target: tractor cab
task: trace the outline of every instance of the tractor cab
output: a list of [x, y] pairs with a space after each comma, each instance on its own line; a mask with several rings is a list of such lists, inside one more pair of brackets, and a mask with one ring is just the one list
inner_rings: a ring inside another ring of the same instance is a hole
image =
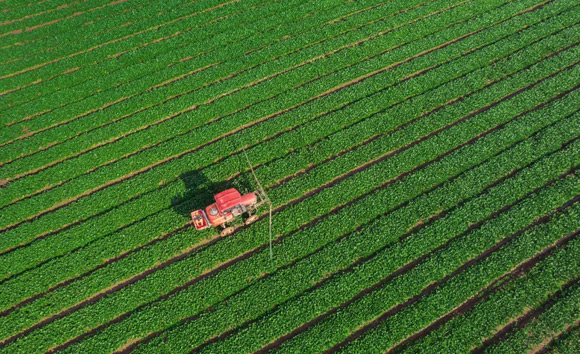
[[204, 209], [194, 210], [191, 214], [192, 220], [196, 230], [208, 229], [210, 222], [212, 226], [220, 226], [223, 228], [220, 233], [221, 238], [229, 235], [235, 231], [237, 227], [231, 226], [226, 226], [226, 222], [234, 220], [238, 216], [244, 213], [248, 213], [248, 217], [244, 222], [245, 225], [249, 225], [260, 218], [256, 213], [259, 207], [265, 203], [269, 204], [269, 211], [268, 215], [269, 219], [268, 226], [268, 230], [270, 242], [270, 260], [273, 256], [272, 249], [272, 215], [273, 207], [271, 202], [255, 174], [254, 170], [243, 146], [242, 148], [250, 169], [258, 188], [256, 191], [242, 195], [234, 188], [231, 188], [219, 193], [214, 196], [215, 202]]
[[197, 230], [203, 230], [211, 226], [220, 226], [223, 228], [220, 233], [220, 236], [224, 237], [233, 233], [237, 228], [233, 226], [226, 226], [227, 222], [232, 221], [237, 217], [244, 213], [249, 214], [243, 224], [248, 225], [260, 219], [256, 213], [259, 207], [265, 203], [269, 204], [269, 218], [268, 229], [270, 241], [270, 257], [272, 260], [272, 204], [257, 177], [243, 146], [242, 148], [252, 174], [258, 187], [256, 191], [242, 195], [235, 188], [231, 188], [219, 193], [214, 196], [215, 202], [204, 209], [199, 209], [191, 212], [192, 221]]
[[215, 203], [211, 204], [205, 208], [205, 211], [201, 209], [195, 211], [191, 213], [192, 220], [197, 230], [208, 228], [210, 223], [213, 226], [221, 226], [225, 227], [225, 223], [233, 220], [238, 216], [244, 213], [249, 212], [253, 207], [254, 209], [258, 206], [256, 193], [249, 193], [242, 195], [234, 188], [232, 188], [219, 193], [214, 196]]
[[233, 220], [237, 216], [247, 212], [249, 206], [256, 203], [257, 199], [255, 193], [249, 193], [242, 196], [236, 189], [232, 188], [216, 194], [214, 198], [216, 202], [210, 205], [205, 209], [209, 222], [214, 226], [219, 226], [225, 222]]

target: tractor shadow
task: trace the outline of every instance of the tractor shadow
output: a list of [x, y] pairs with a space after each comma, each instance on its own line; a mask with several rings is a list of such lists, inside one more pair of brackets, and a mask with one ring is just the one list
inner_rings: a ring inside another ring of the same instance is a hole
[[176, 195], [171, 198], [171, 204], [174, 212], [185, 217], [189, 218], [192, 211], [199, 209], [203, 209], [207, 206], [215, 202], [214, 195], [229, 188], [237, 188], [240, 193], [251, 191], [255, 188], [252, 183], [251, 175], [247, 173], [240, 175], [231, 180], [223, 181], [213, 181], [206, 176], [202, 171], [193, 170], [181, 174], [179, 178], [184, 187], [184, 192], [180, 194]]

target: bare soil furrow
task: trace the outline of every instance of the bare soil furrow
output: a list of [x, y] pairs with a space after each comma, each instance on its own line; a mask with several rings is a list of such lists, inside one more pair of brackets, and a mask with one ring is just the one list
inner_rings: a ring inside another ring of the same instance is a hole
[[241, 1], [242, 0], [232, 0], [230, 1], [189, 15], [174, 19], [166, 23], [157, 25], [153, 27], [119, 38], [110, 41], [84, 50], [79, 52], [74, 53], [64, 57], [56, 59], [27, 68], [7, 75], [1, 76], [0, 80], [7, 78], [16, 76], [23, 73], [35, 70], [42, 67], [70, 58], [77, 56], [81, 54], [88, 53], [94, 50], [103, 46], [111, 44], [130, 38], [134, 37], [140, 34], [154, 30], [166, 25], [180, 21], [193, 16], [197, 15]]
[[[306, 169], [285, 177], [279, 181], [272, 184], [269, 188], [275, 188], [297, 177], [307, 173], [313, 169], [355, 150], [372, 142], [378, 138], [388, 133], [391, 134], [407, 126], [417, 120], [412, 120], [411, 122], [400, 125], [393, 130], [383, 134], [376, 135], [349, 148], [339, 152], [316, 164], [312, 164]], [[46, 291], [33, 297], [29, 298], [18, 304], [4, 311], [0, 312], [0, 316], [5, 315], [24, 305], [33, 301], [61, 287], [63, 287], [78, 279], [85, 277], [85, 275], [80, 276], [82, 277], [70, 279], [64, 282], [60, 283]], [[98, 268], [86, 274], [86, 276], [103, 267], [111, 263], [124, 258], [129, 255], [158, 242], [166, 239], [175, 233], [183, 229], [182, 227], [173, 230], [168, 234], [160, 238], [157, 238], [150, 242], [133, 250], [111, 259], [103, 264]], [[417, 119], [421, 119], [447, 106], [472, 95], [498, 83], [500, 81], [494, 81], [482, 88], [469, 94], [464, 97], [453, 99], [423, 114]], [[225, 182], [231, 181], [242, 173], [238, 173], [225, 180]], [[308, 144], [307, 147], [313, 147], [320, 139], [315, 142]], [[264, 164], [257, 164], [253, 166], [254, 170]], [[514, 171], [500, 180], [502, 180], [516, 172]], [[130, 199], [122, 204], [128, 203], [134, 199]], [[515, 75], [515, 73], [505, 77], [507, 78]], [[570, 145], [566, 144], [561, 150]], [[158, 188], [162, 188], [167, 185], [163, 185]], [[55, 232], [62, 232], [62, 229]], [[273, 137], [267, 140], [275, 139]]]
[[[393, 353], [403, 346], [419, 339], [449, 320], [455, 316], [466, 312], [479, 303], [495, 289], [499, 290], [498, 286], [509, 278], [519, 277], [524, 274], [532, 268], [540, 261], [546, 258], [555, 248], [564, 246], [570, 241], [580, 234], [580, 230], [576, 230], [560, 239], [552, 245], [544, 249], [535, 256], [527, 260], [518, 266], [512, 271], [497, 279], [485, 288], [453, 310], [430, 324], [429, 326], [391, 347], [387, 353]], [[385, 319], [403, 310], [417, 301], [422, 297], [430, 293], [446, 281], [455, 276], [465, 269], [486, 257], [520, 235], [534, 227], [547, 222], [556, 214], [560, 212], [576, 202], [580, 200], [580, 196], [577, 196], [564, 204], [554, 211], [538, 219], [531, 224], [501, 241], [464, 265], [452, 274], [441, 281], [432, 285], [424, 290], [420, 295], [410, 299], [406, 302], [390, 310], [351, 334], [347, 339], [326, 352], [327, 353], [334, 353], [350, 342], [355, 340], [361, 336], [370, 329], [376, 327]]]
[[503, 340], [513, 331], [519, 330], [523, 328], [550, 308], [557, 302], [559, 296], [566, 290], [580, 282], [580, 278], [576, 278], [565, 284], [546, 301], [540, 305], [525, 312], [518, 317], [517, 320], [512, 322], [505, 326], [491, 337], [487, 338], [480, 346], [471, 351], [472, 354], [481, 354], [485, 352], [487, 348], [497, 344]]
[[[129, 174], [98, 187], [87, 191], [75, 197], [56, 204], [52, 207], [40, 213], [3, 228], [0, 232], [14, 228], [23, 223], [29, 221], [63, 207], [81, 198], [89, 195], [113, 185], [120, 183], [127, 179], [143, 173], [150, 169], [199, 150], [214, 143], [262, 122], [276, 117], [316, 100], [327, 96], [342, 89], [355, 85], [381, 73], [426, 54], [446, 47], [452, 44], [482, 31], [484, 27], [468, 34], [463, 35], [443, 44], [417, 54], [404, 60], [387, 66], [383, 68], [364, 75], [332, 88], [301, 103], [293, 106], [260, 118], [248, 124], [243, 125], [197, 147], [191, 150], [172, 156]], [[529, 11], [533, 11], [532, 9], [528, 9]]]
[[[227, 92], [223, 93], [204, 102], [196, 104], [186, 109], [176, 113], [152, 124], [127, 133], [126, 136], [170, 120], [197, 109], [201, 106], [212, 104], [218, 100], [232, 95], [243, 90], [273, 79], [291, 71], [324, 59], [348, 49], [389, 33], [400, 27], [410, 24], [452, 9], [472, 0], [466, 0], [461, 3], [432, 13], [398, 26], [362, 39], [297, 64], [278, 72], [247, 84], [243, 86]], [[226, 76], [205, 84], [198, 88], [171, 96], [161, 102], [154, 105], [142, 108], [135, 112], [125, 115], [103, 125], [106, 126], [120, 120], [128, 118], [138, 113], [160, 105], [165, 104], [170, 101], [236, 77], [243, 73], [256, 68], [264, 63], [259, 63], [248, 68]], [[70, 118], [66, 120], [44, 128], [24, 134], [17, 138], [0, 144], [0, 147], [31, 137], [37, 134], [82, 118], [86, 117], [95, 112], [112, 106], [120, 103], [138, 95], [136, 94], [121, 98], [110, 104], [92, 110], [79, 116]], [[318, 42], [310, 43], [296, 51], [292, 51], [290, 54], [298, 52], [327, 40], [327, 39]], [[388, 48], [372, 57], [375, 57], [408, 44], [407, 43], [392, 48]], [[317, 81], [329, 75], [329, 73], [307, 82], [302, 85], [305, 85]], [[225, 117], [220, 117], [207, 121], [204, 125], [213, 123]], [[279, 59], [287, 54], [272, 58], [270, 62]], [[204, 70], [222, 63], [215, 63], [202, 70]], [[394, 14], [386, 16], [386, 18], [396, 15], [405, 11], [401, 11]], [[31, 119], [33, 117], [27, 117], [23, 120]], [[153, 90], [162, 86], [152, 88]], [[97, 127], [90, 130], [101, 128]], [[191, 129], [199, 127], [200, 126], [196, 126]]]
[[[309, 329], [329, 316], [337, 312], [382, 286], [394, 278], [405, 273], [414, 268], [430, 255], [434, 254], [460, 238], [479, 228], [486, 223], [515, 206], [522, 200], [536, 193], [542, 189], [548, 187], [560, 179], [575, 172], [580, 166], [577, 166], [569, 171], [549, 181], [540, 187], [536, 188], [514, 203], [505, 206], [498, 210], [479, 222], [470, 225], [468, 229], [460, 234], [450, 239], [446, 242], [403, 266], [374, 285], [365, 289], [349, 300], [334, 308], [329, 311], [318, 316], [310, 321], [303, 324], [285, 335], [278, 338], [265, 346], [255, 353], [265, 353], [277, 348], [284, 342]], [[398, 239], [403, 240], [425, 227], [434, 221], [444, 217], [450, 212], [463, 204], [461, 203], [447, 211], [441, 211], [440, 213], [433, 215], [428, 219], [412, 228]], [[366, 257], [358, 259], [352, 266], [324, 280], [323, 283], [335, 277], [350, 271], [356, 267], [372, 259], [386, 247], [383, 247]], [[478, 196], [482, 195], [503, 181], [513, 176], [526, 167], [527, 165], [512, 171], [508, 174], [499, 178], [485, 188]], [[565, 144], [559, 151], [563, 150], [577, 138]], [[438, 189], [440, 185], [433, 188]]]
[[[400, 180], [411, 173], [440, 160], [460, 148], [471, 144], [483, 137], [502, 128], [505, 124], [492, 128], [472, 139], [428, 162], [420, 165], [411, 170], [383, 183], [369, 192], [333, 209], [328, 213], [323, 216], [314, 219], [285, 235], [276, 235], [275, 242], [278, 243], [284, 239], [316, 223], [329, 215], [336, 213], [340, 210], [369, 195], [376, 191]], [[222, 270], [234, 264], [246, 259], [267, 248], [270, 244], [266, 243], [258, 247], [247, 251], [238, 256], [227, 261], [210, 270], [206, 270], [202, 275], [174, 289], [155, 301], [159, 301], [167, 298], [175, 293], [195, 284], [209, 276], [216, 274]], [[92, 331], [87, 332], [81, 336], [70, 340], [54, 350], [61, 350], [81, 340], [81, 339], [93, 334], [100, 329], [119, 321], [134, 311], [123, 315], [121, 319], [118, 317]], [[325, 185], [315, 189], [320, 191], [331, 186], [353, 174], [353, 171], [333, 180]], [[305, 195], [273, 210], [273, 214], [277, 213], [286, 208], [297, 203], [305, 198]], [[165, 262], [164, 267], [172, 263], [176, 260], [186, 257], [191, 253], [183, 253], [176, 259]], [[24, 335], [20, 333], [5, 340], [7, 344]], [[511, 121], [539, 108], [548, 103], [548, 102], [537, 106], [531, 110], [515, 117]], [[364, 168], [356, 168], [356, 172], [371, 167], [366, 163]], [[54, 319], [64, 317], [61, 315], [56, 315]], [[147, 305], [147, 303], [138, 307], [136, 310]], [[47, 320], [44, 324], [52, 322], [54, 320]], [[260, 219], [262, 219], [267, 215], [261, 215]], [[314, 195], [311, 191], [308, 195]], [[27, 329], [24, 333], [30, 333]], [[71, 312], [65, 311], [67, 314]]]

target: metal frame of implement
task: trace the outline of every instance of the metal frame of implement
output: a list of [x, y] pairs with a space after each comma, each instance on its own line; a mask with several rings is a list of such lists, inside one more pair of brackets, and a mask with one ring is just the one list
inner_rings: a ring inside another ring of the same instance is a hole
[[273, 260], [272, 239], [272, 211], [273, 207], [271, 201], [269, 197], [266, 193], [258, 179], [255, 173], [252, 165], [247, 154], [244, 146], [242, 146], [243, 153], [250, 168], [250, 170], [254, 178], [263, 197], [265, 202], [269, 204], [269, 249], [270, 259]]

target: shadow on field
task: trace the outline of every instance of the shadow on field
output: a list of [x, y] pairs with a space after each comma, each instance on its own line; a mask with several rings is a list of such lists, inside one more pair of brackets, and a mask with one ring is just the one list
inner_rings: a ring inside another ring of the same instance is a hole
[[194, 170], [181, 174], [179, 178], [185, 187], [185, 191], [183, 194], [179, 194], [171, 198], [171, 203], [175, 212], [183, 216], [189, 217], [190, 213], [195, 210], [203, 208], [211, 203], [213, 199], [215, 183], [213, 183], [202, 173], [204, 172]]
[[232, 180], [215, 182], [206, 177], [202, 171], [193, 170], [182, 174], [179, 177], [185, 188], [185, 192], [177, 195], [171, 198], [171, 204], [174, 211], [181, 215], [189, 218], [191, 212], [198, 209], [202, 209], [215, 202], [214, 195], [229, 188], [237, 188], [240, 193], [245, 193], [254, 189], [253, 184], [247, 173], [238, 176]]

